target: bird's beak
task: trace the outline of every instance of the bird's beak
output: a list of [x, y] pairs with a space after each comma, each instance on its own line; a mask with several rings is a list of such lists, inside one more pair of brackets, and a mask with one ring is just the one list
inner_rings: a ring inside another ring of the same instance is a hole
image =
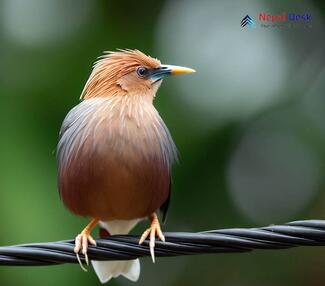
[[195, 72], [195, 70], [190, 68], [180, 66], [168, 65], [163, 65], [159, 68], [165, 70], [169, 73], [167, 74], [175, 75], [182, 74], [191, 73]]
[[152, 80], [157, 81], [169, 75], [175, 75], [182, 74], [191, 73], [195, 72], [195, 70], [190, 68], [180, 66], [168, 65], [161, 65], [160, 67], [153, 70], [152, 71], [150, 77]]

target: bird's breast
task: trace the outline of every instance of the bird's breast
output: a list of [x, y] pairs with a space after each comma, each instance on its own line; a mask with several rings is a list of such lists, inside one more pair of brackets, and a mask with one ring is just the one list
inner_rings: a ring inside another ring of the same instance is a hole
[[87, 215], [107, 219], [126, 219], [143, 217], [161, 206], [168, 196], [170, 180], [170, 168], [176, 157], [176, 149], [169, 132], [150, 100], [143, 97], [116, 96], [111, 98], [97, 98], [85, 100], [71, 110], [64, 121], [61, 131], [57, 154], [59, 166], [59, 186], [61, 197], [68, 208], [79, 215]]

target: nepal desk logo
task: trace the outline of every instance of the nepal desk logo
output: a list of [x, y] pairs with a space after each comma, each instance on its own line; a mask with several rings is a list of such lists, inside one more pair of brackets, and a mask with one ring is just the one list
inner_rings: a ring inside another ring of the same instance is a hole
[[246, 27], [246, 26], [251, 28], [255, 26], [255, 22], [254, 22], [253, 18], [248, 15], [246, 15], [241, 21], [241, 25], [242, 27]]

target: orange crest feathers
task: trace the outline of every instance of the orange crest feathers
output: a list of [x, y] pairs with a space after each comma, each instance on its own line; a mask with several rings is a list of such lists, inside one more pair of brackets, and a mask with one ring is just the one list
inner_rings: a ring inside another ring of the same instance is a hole
[[112, 51], [104, 52], [104, 55], [100, 56], [93, 66], [93, 70], [82, 92], [80, 99], [86, 99], [99, 96], [113, 95], [119, 92], [123, 92], [117, 85], [118, 80], [125, 75], [136, 70], [137, 67], [142, 66], [149, 68], [158, 68], [161, 64], [159, 60], [146, 55], [138, 50], [133, 50], [127, 49], [125, 50]]

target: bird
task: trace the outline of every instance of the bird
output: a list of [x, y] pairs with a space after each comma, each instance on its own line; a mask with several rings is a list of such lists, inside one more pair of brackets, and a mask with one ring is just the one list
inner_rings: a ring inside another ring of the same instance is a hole
[[[149, 238], [149, 246], [152, 259], [155, 263], [154, 249], [156, 237], [165, 242], [157, 213], [161, 211], [163, 221], [165, 220], [170, 200], [172, 165], [177, 161], [178, 152], [171, 135], [168, 129], [153, 103], [156, 94], [165, 76], [192, 73], [196, 70], [180, 66], [164, 65], [158, 60], [138, 50], [126, 49], [105, 52], [98, 58], [80, 96], [80, 103], [70, 110], [66, 116], [60, 129], [56, 155], [58, 170], [58, 188], [61, 200], [68, 209], [76, 215], [89, 218], [90, 222], [75, 238], [74, 250], [80, 265], [84, 269], [78, 254], [83, 253], [87, 265], [89, 265], [87, 251], [89, 245], [97, 245], [95, 240], [90, 234], [95, 226], [99, 225], [101, 237], [105, 235], [128, 234], [136, 224], [145, 219], [150, 219], [150, 225], [143, 233], [139, 241], [139, 245]], [[137, 281], [140, 274], [140, 263], [137, 259], [129, 261], [91, 261], [99, 280], [103, 283], [122, 275], [132, 281]]]

